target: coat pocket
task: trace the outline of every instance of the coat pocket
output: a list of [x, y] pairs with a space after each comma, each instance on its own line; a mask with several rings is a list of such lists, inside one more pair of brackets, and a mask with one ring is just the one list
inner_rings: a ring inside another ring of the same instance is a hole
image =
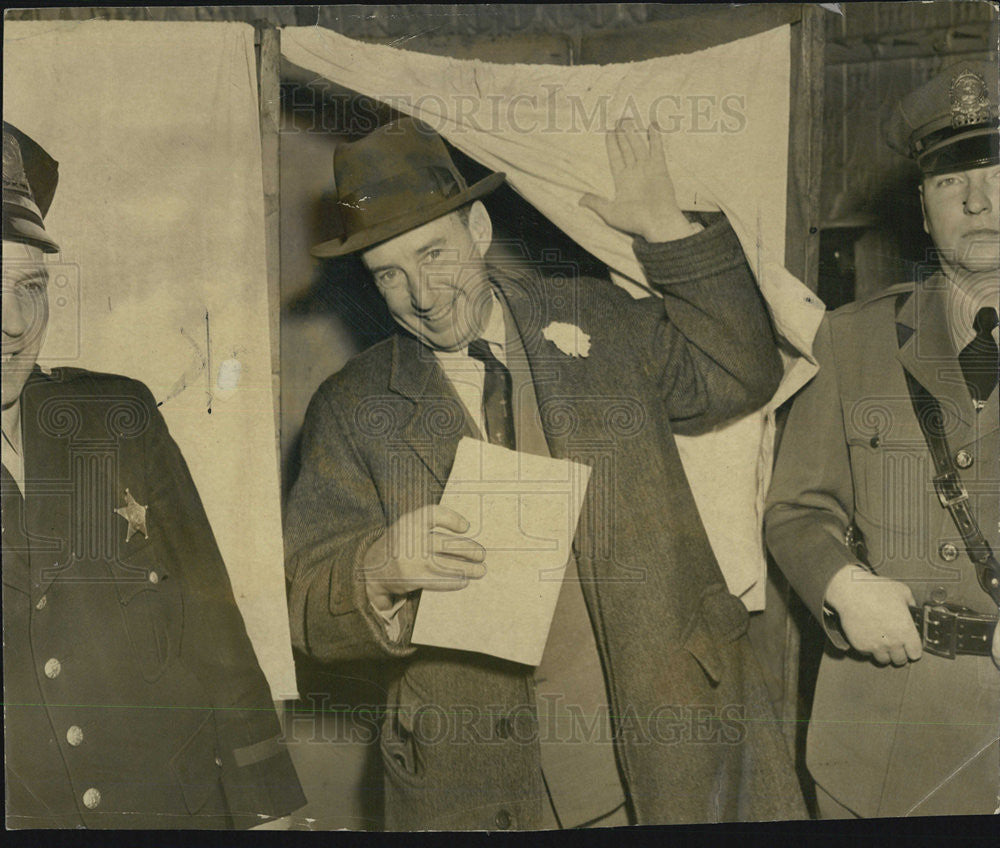
[[684, 649], [694, 657], [713, 686], [718, 685], [724, 678], [726, 672], [728, 645], [746, 633], [750, 615], [743, 603], [727, 591], [725, 587], [716, 585], [710, 588], [703, 596], [692, 626], [684, 643]]
[[395, 697], [390, 699], [390, 706], [383, 720], [380, 744], [380, 753], [389, 779], [412, 785], [420, 781], [423, 770], [419, 751], [416, 725], [423, 700], [408, 683], [404, 674], [397, 685]]
[[210, 799], [221, 794], [221, 771], [214, 714], [210, 710], [197, 729], [170, 761], [171, 768], [178, 781], [188, 812], [193, 816], [203, 810]]
[[164, 564], [159, 543], [145, 545], [117, 565], [115, 582], [130, 647], [144, 679], [151, 684], [162, 676], [179, 646], [183, 625], [183, 603], [176, 580], [171, 579], [170, 570]]

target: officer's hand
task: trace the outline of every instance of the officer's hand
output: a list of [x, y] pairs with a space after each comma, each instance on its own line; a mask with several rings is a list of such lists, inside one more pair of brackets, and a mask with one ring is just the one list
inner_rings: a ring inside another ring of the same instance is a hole
[[662, 132], [654, 124], [644, 133], [631, 119], [618, 122], [613, 132], [606, 133], [606, 143], [615, 192], [612, 200], [585, 193], [578, 204], [594, 211], [610, 226], [627, 233], [644, 237], [648, 242], [661, 242], [679, 239], [691, 235], [692, 228], [677, 204], [674, 186], [666, 165]]
[[457, 512], [441, 506], [428, 506], [401, 516], [365, 554], [363, 568], [368, 596], [377, 609], [384, 610], [391, 608], [394, 597], [419, 589], [446, 591], [464, 588], [470, 579], [478, 579], [485, 575], [485, 550], [473, 540], [455, 535], [469, 530], [469, 522]]
[[838, 613], [844, 634], [851, 646], [859, 652], [870, 655], [875, 662], [883, 666], [891, 662], [898, 667], [922, 657], [921, 639], [910, 614], [909, 606], [916, 606], [914, 597], [906, 584], [886, 578], [873, 576], [861, 567], [851, 565], [840, 570], [829, 583], [825, 602]]

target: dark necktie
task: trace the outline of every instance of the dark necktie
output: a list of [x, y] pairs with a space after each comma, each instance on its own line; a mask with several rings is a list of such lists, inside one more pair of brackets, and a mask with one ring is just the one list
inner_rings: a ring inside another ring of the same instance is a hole
[[510, 374], [506, 367], [494, 356], [486, 340], [478, 339], [469, 344], [469, 355], [483, 363], [485, 370], [483, 394], [483, 409], [488, 440], [493, 444], [500, 445], [511, 449], [515, 449], [515, 434], [512, 410], [512, 395]]
[[998, 324], [997, 309], [984, 307], [977, 312], [973, 324], [976, 333], [975, 337], [960, 353], [958, 358], [964, 377], [977, 408], [981, 408], [998, 384], [998, 370], [1000, 366], [997, 341], [993, 338], [992, 331]]

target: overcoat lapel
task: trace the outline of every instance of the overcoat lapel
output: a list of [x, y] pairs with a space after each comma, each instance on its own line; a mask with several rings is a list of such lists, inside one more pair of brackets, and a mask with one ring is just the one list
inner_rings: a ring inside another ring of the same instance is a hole
[[554, 425], [559, 395], [565, 395], [567, 387], [563, 376], [553, 362], [545, 363], [542, 346], [546, 344], [540, 324], [546, 313], [537, 295], [509, 277], [494, 270], [493, 281], [500, 294], [505, 300], [515, 324], [515, 330], [519, 335], [528, 361], [541, 420], [550, 455], [554, 458], [567, 458], [569, 430]]
[[392, 356], [389, 389], [411, 401], [412, 405], [401, 421], [397, 432], [427, 467], [442, 486], [446, 484], [454, 459], [459, 440], [464, 436], [477, 438], [477, 428], [442, 370], [432, 351], [415, 338], [408, 335], [395, 335], [392, 342]]

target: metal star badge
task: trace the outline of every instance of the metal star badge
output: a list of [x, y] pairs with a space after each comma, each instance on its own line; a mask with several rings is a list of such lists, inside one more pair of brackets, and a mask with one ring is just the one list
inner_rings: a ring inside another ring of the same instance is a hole
[[124, 518], [128, 523], [125, 542], [129, 542], [133, 534], [138, 531], [142, 533], [144, 537], [148, 538], [146, 519], [147, 506], [140, 505], [131, 494], [128, 488], [125, 488], [125, 506], [113, 510], [116, 514]]

